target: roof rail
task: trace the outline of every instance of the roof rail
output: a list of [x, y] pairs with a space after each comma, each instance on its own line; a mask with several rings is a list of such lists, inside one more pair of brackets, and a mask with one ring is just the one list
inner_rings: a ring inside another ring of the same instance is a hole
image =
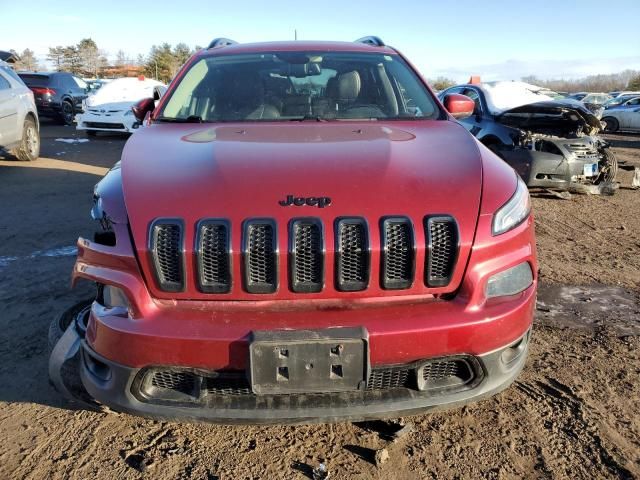
[[386, 45], [385, 44], [379, 37], [375, 36], [366, 36], [355, 40], [355, 43], [362, 43], [378, 47], [383, 47]]
[[216, 38], [211, 41], [207, 48], [209, 49], [213, 48], [220, 47], [237, 44], [238, 42], [235, 41], [227, 38], [221, 37], [220, 38]]

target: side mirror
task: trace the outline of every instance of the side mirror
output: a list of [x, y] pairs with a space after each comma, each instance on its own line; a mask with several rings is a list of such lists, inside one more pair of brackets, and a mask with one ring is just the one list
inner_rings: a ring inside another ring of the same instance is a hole
[[457, 94], [446, 94], [443, 103], [446, 110], [456, 119], [463, 119], [472, 115], [475, 108], [475, 102], [465, 95]]
[[155, 107], [155, 103], [153, 98], [146, 98], [141, 100], [135, 104], [131, 107], [134, 115], [139, 122], [143, 121], [148, 113], [153, 111]]

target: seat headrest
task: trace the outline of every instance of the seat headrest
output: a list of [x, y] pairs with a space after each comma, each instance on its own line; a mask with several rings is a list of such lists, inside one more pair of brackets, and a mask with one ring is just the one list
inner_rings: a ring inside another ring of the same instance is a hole
[[359, 73], [355, 70], [347, 73], [340, 74], [337, 81], [338, 95], [338, 99], [341, 101], [352, 101], [356, 100], [360, 92], [361, 86], [361, 81]]

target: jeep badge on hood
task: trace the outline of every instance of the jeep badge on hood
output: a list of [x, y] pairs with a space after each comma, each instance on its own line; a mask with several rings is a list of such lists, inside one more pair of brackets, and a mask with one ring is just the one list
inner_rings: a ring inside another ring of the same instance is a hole
[[278, 202], [281, 206], [302, 206], [306, 205], [311, 206], [316, 206], [320, 208], [323, 208], [331, 204], [331, 198], [327, 197], [295, 197], [292, 195], [287, 195], [286, 199]]

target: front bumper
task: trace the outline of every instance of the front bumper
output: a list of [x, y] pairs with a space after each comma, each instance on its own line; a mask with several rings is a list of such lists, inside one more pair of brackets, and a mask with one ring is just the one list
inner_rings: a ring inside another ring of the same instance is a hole
[[75, 116], [75, 121], [77, 125], [77, 130], [106, 131], [128, 133], [134, 132], [139, 126], [139, 124], [133, 115], [125, 115], [121, 113], [112, 114], [106, 113], [95, 113], [91, 110], [87, 110], [83, 113]]
[[157, 399], [146, 395], [141, 387], [145, 369], [128, 367], [111, 361], [99, 355], [84, 342], [82, 346], [81, 378], [89, 394], [102, 403], [116, 410], [147, 417], [223, 423], [249, 423], [253, 424], [352, 421], [422, 413], [428, 411], [447, 409], [483, 399], [496, 394], [509, 386], [521, 371], [525, 363], [529, 346], [530, 334], [530, 329], [520, 339], [494, 351], [475, 356], [467, 356], [476, 367], [474, 380], [457, 388], [444, 389], [438, 392], [401, 388], [376, 389], [348, 392], [314, 394], [260, 395], [231, 389], [211, 391], [203, 390], [194, 398]]

